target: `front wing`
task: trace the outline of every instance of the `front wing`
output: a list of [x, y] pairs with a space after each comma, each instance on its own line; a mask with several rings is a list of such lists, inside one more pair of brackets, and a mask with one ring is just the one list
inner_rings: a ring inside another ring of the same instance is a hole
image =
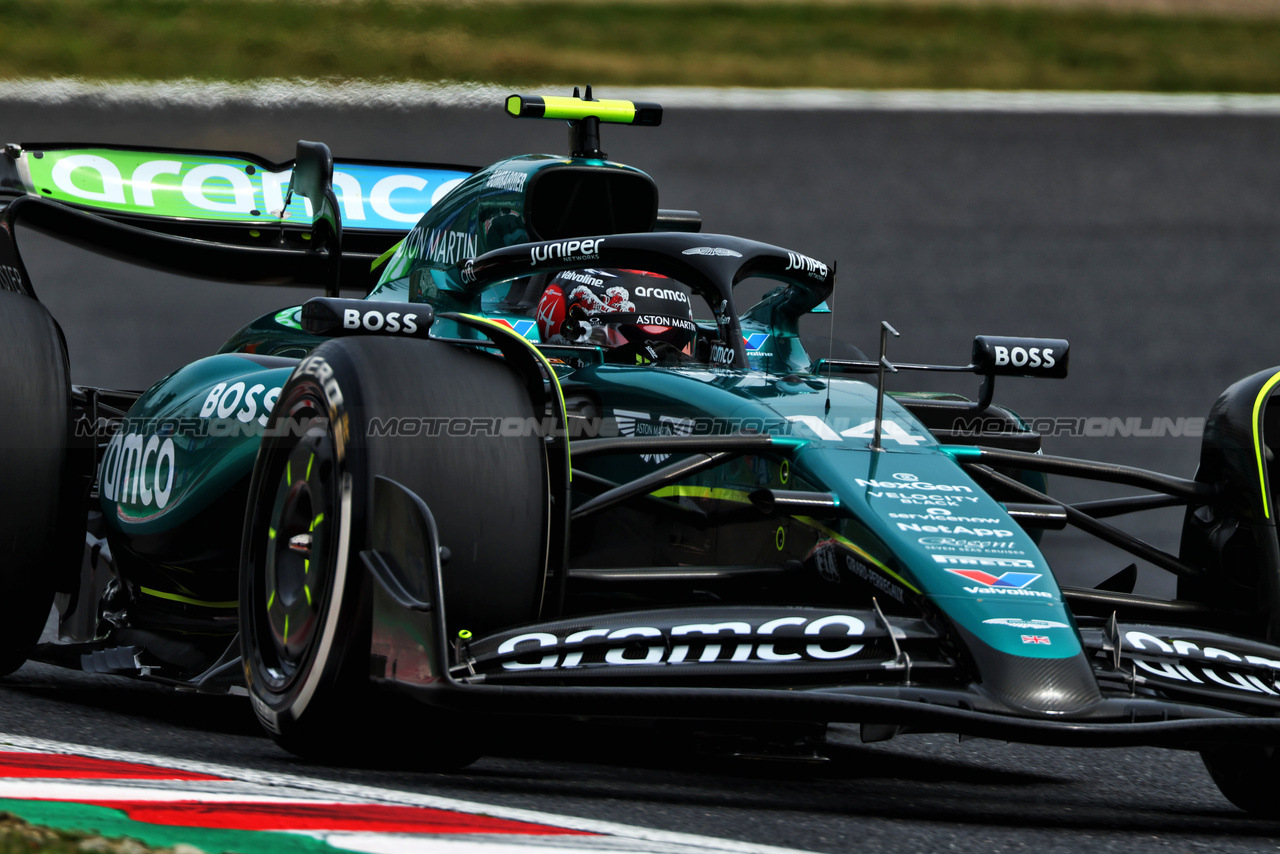
[[881, 611], [777, 606], [669, 608], [543, 622], [479, 637], [446, 628], [438, 536], [430, 511], [416, 495], [381, 477], [374, 491], [379, 516], [388, 521], [360, 557], [376, 582], [373, 597], [372, 678], [414, 694], [427, 703], [471, 713], [677, 719], [861, 723], [867, 741], [906, 731], [938, 731], [1038, 744], [1085, 746], [1155, 745], [1189, 747], [1215, 742], [1280, 744], [1280, 693], [1274, 688], [1280, 648], [1212, 632], [1112, 621], [1080, 631], [1102, 699], [1088, 708], [1069, 714], [1041, 714], [995, 699], [970, 677], [963, 654], [923, 620], [888, 619]]

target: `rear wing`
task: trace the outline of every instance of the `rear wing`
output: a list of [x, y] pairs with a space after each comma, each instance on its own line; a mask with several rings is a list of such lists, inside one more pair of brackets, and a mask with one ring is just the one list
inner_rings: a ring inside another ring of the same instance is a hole
[[24, 290], [34, 295], [14, 242], [17, 224], [33, 226], [71, 242], [134, 263], [201, 277], [251, 283], [319, 285], [335, 291], [339, 278], [343, 287], [368, 290], [375, 280], [370, 265], [405, 236], [426, 210], [477, 169], [469, 166], [333, 158], [324, 144], [300, 142], [295, 160], [276, 163], [248, 153], [124, 146], [30, 143], [6, 145], [0, 157], [0, 198], [9, 245], [0, 249], [3, 265], [17, 268], [4, 274], [5, 287], [20, 271]]

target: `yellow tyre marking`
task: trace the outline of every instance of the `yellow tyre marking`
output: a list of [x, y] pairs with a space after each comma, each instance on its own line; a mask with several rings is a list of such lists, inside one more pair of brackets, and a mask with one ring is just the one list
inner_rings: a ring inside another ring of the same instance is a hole
[[1270, 503], [1262, 449], [1262, 438], [1259, 431], [1259, 416], [1262, 405], [1272, 389], [1280, 380], [1280, 372], [1270, 378], [1256, 397], [1253, 409], [1252, 429], [1259, 476], [1260, 487], [1265, 517], [1270, 518], [1269, 508]]
[[526, 339], [511, 329], [490, 319], [474, 315], [462, 314], [460, 316], [485, 325], [512, 339], [517, 340], [529, 350], [543, 366], [550, 378], [560, 404], [560, 412], [565, 414], [566, 420], [563, 426], [566, 433], [564, 437], [566, 452], [566, 460], [569, 470], [569, 480], [572, 481], [572, 465], [570, 443], [568, 435], [567, 410], [561, 386], [557, 375], [552, 365], [542, 353]]
[[233, 608], [238, 607], [238, 601], [210, 601], [197, 599], [146, 587], [139, 587], [140, 591], [149, 596], [192, 605], [211, 608]]

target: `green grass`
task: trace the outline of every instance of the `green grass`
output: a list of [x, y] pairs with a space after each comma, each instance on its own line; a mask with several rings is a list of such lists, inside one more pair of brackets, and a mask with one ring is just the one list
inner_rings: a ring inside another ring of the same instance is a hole
[[0, 0], [0, 77], [80, 76], [110, 79], [309, 77], [490, 81], [514, 86], [590, 82], [600, 85], [716, 85], [1104, 90], [1280, 92], [1280, 19], [1241, 19], [1035, 8], [749, 3], [513, 3], [293, 2], [289, 0]]
[[93, 834], [70, 832], [28, 823], [8, 813], [0, 812], [0, 854], [199, 854], [199, 849], [187, 846], [175, 852], [174, 849], [158, 849], [124, 837], [106, 838]]

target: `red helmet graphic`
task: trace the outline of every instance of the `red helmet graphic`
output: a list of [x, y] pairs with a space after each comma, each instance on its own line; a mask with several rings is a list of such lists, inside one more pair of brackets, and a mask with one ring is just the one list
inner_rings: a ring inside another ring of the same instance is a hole
[[690, 353], [696, 330], [693, 320], [688, 289], [668, 277], [640, 271], [609, 269], [584, 269], [557, 274], [544, 291], [535, 314], [543, 342], [599, 346], [606, 349], [608, 361], [645, 362], [659, 360], [658, 350]]

